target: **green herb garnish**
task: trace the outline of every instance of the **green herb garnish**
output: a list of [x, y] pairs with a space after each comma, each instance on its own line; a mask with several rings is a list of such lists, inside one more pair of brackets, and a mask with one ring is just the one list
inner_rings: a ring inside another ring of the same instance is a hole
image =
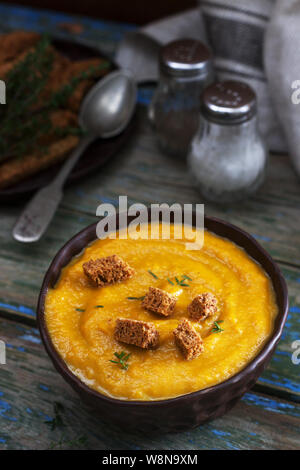
[[218, 333], [224, 331], [224, 329], [222, 329], [219, 325], [219, 323], [221, 323], [224, 321], [222, 320], [217, 321], [219, 322], [215, 321], [214, 320], [214, 325], [216, 325], [212, 328], [212, 332], [214, 333]]
[[167, 277], [168, 282], [172, 285], [174, 285], [174, 283], [168, 278]]
[[102, 305], [96, 305], [95, 308], [104, 308], [104, 306]]
[[185, 279], [181, 279], [180, 281], [177, 277], [175, 277], [176, 283], [181, 286], [186, 287], [190, 287], [188, 286], [190, 285], [185, 283]]
[[127, 299], [132, 300], [144, 300], [145, 296], [140, 296], [142, 297], [127, 297]]
[[131, 354], [132, 353], [127, 353], [123, 351], [120, 353], [115, 352], [114, 355], [118, 360], [110, 360], [110, 362], [114, 363], [121, 366], [122, 369], [127, 370], [129, 366], [129, 364], [127, 364], [127, 362]]
[[85, 312], [85, 309], [78, 308], [74, 309], [79, 312]]
[[148, 270], [148, 273], [154, 277], [155, 279], [159, 279], [158, 276], [157, 276], [150, 270]]
[[184, 278], [182, 279], [188, 279], [186, 280], [192, 281], [192, 280], [189, 276], [185, 275], [181, 276]]

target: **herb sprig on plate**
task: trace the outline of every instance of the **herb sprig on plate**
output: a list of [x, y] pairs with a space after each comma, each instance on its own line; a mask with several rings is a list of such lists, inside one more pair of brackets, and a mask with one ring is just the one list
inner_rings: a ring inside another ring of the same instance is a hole
[[53, 111], [63, 108], [79, 83], [86, 79], [93, 77], [98, 70], [109, 68], [109, 61], [104, 61], [96, 67], [91, 67], [71, 78], [69, 82], [47, 96], [47, 88], [51, 72], [54, 66], [55, 54], [51, 46], [51, 41], [47, 35], [43, 35], [40, 40], [25, 57], [16, 64], [5, 76], [0, 78], [5, 79], [6, 87], [6, 98], [7, 104], [0, 109], [0, 161], [17, 156], [21, 157], [33, 151], [39, 151], [41, 156], [47, 153], [47, 146], [41, 143], [41, 138], [50, 134], [60, 137], [64, 137], [68, 135], [81, 135], [83, 131], [78, 127], [66, 126], [62, 128], [58, 128], [53, 125], [51, 118]]

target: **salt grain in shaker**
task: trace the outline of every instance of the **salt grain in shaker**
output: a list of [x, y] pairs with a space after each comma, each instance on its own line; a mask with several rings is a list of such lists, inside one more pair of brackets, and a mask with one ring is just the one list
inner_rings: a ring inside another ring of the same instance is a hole
[[190, 39], [180, 39], [172, 42], [163, 47], [160, 54], [160, 80], [149, 109], [149, 117], [155, 129], [160, 147], [167, 153], [177, 156], [186, 156], [192, 139], [199, 125], [200, 98], [205, 87], [213, 81], [212, 55], [208, 47], [196, 40]]
[[235, 81], [226, 81], [213, 84], [206, 89], [202, 96], [201, 124], [192, 142], [188, 162], [191, 172], [195, 178], [197, 186], [204, 197], [209, 200], [220, 203], [231, 203], [242, 199], [254, 193], [262, 183], [264, 179], [267, 159], [267, 153], [265, 145], [258, 133], [256, 111], [256, 94], [247, 84]]

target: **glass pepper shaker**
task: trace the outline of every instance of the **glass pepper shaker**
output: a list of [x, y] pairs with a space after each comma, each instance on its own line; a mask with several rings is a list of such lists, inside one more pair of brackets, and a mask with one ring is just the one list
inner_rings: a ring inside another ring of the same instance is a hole
[[225, 81], [210, 85], [203, 93], [201, 111], [201, 123], [198, 130], [193, 139], [188, 159], [189, 167], [203, 196], [208, 200], [221, 203], [231, 203], [242, 199], [254, 193], [262, 183], [264, 179], [267, 159], [267, 152], [266, 147], [258, 131], [256, 111], [256, 96], [251, 87], [244, 83], [235, 81]]
[[180, 39], [172, 42], [163, 47], [160, 54], [160, 80], [149, 108], [149, 117], [155, 129], [160, 147], [167, 153], [177, 156], [186, 156], [193, 136], [197, 130], [199, 123], [200, 97], [205, 87], [213, 81], [212, 55], [208, 47], [196, 40], [190, 39]]

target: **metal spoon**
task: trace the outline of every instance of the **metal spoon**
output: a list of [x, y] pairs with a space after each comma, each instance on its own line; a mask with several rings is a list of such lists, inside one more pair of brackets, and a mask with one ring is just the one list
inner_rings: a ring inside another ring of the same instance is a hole
[[38, 241], [46, 230], [54, 215], [63, 195], [63, 186], [69, 174], [81, 155], [91, 142], [100, 137], [107, 138], [118, 135], [124, 130], [131, 118], [135, 107], [137, 91], [135, 82], [129, 72], [121, 70], [109, 74], [92, 88], [83, 101], [79, 116], [79, 125], [86, 133], [51, 183], [37, 192], [25, 208], [14, 227], [12, 234], [17, 241], [28, 243]]

